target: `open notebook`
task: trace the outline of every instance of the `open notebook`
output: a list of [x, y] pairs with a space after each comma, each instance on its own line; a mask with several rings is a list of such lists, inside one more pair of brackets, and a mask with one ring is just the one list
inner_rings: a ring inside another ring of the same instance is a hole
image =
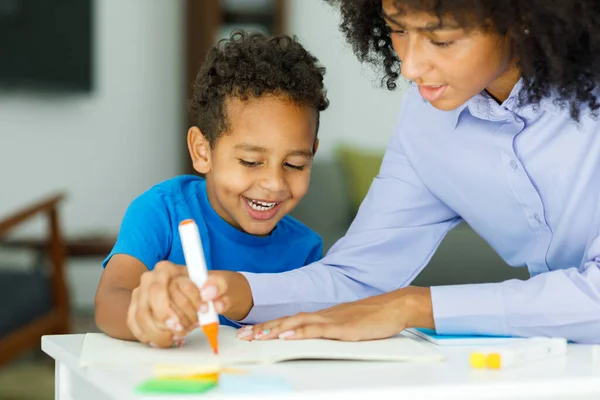
[[273, 363], [290, 360], [311, 359], [424, 362], [443, 361], [443, 356], [434, 350], [408, 337], [400, 335], [389, 339], [360, 342], [344, 342], [320, 339], [316, 340], [276, 340], [247, 342], [237, 339], [235, 328], [221, 326], [219, 336], [219, 356], [214, 356], [202, 331], [197, 330], [190, 334], [181, 348], [157, 349], [140, 343], [124, 341], [111, 338], [103, 334], [93, 333], [86, 334], [80, 358], [80, 366], [104, 366], [147, 364], [154, 365], [163, 364], [180, 365], [184, 364], [224, 366], [253, 363]]

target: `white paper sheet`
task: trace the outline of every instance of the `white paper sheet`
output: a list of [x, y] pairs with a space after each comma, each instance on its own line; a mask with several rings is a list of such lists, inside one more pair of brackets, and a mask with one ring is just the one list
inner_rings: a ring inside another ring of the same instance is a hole
[[86, 334], [80, 360], [80, 366], [108, 366], [146, 364], [151, 365], [166, 364], [179, 365], [183, 364], [225, 366], [252, 363], [274, 363], [284, 361], [306, 359], [423, 362], [443, 361], [443, 356], [434, 350], [410, 338], [402, 336], [381, 340], [358, 342], [345, 342], [321, 339], [313, 340], [275, 340], [246, 342], [236, 338], [237, 329], [221, 326], [219, 336], [219, 356], [214, 355], [202, 331], [198, 330], [187, 336], [183, 346], [179, 348], [161, 349], [152, 348], [144, 344], [113, 339], [103, 334], [95, 333]]

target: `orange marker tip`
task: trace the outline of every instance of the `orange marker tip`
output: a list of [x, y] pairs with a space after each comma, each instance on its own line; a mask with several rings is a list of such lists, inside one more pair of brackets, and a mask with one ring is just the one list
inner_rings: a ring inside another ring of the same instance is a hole
[[218, 353], [218, 331], [219, 327], [218, 323], [210, 323], [212, 324], [203, 325], [202, 328], [207, 338], [212, 349], [214, 354], [217, 355]]
[[194, 223], [194, 220], [192, 219], [187, 219], [182, 221], [181, 220], [180, 225], [191, 224], [189, 223]]
[[212, 336], [214, 337], [209, 337], [209, 342], [214, 354], [217, 355], [218, 355], [218, 344], [216, 336]]

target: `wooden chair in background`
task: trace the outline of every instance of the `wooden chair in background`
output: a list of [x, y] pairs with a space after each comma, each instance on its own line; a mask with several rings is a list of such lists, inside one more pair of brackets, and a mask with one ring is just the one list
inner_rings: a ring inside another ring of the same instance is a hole
[[61, 234], [58, 207], [65, 195], [59, 194], [47, 198], [12, 214], [0, 221], [0, 239], [4, 239], [8, 233], [36, 216], [45, 215], [49, 223], [46, 251], [48, 261], [38, 268], [24, 270], [4, 268], [0, 270], [0, 367], [29, 351], [40, 348], [41, 335], [69, 333], [70, 321], [69, 298], [65, 276], [65, 251], [63, 238]]

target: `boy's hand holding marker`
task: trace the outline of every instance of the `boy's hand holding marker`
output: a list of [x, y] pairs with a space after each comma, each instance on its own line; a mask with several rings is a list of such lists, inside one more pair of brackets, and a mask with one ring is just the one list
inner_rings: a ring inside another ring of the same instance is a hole
[[188, 275], [187, 268], [167, 261], [160, 261], [152, 271], [145, 272], [142, 276], [140, 284], [133, 292], [130, 306], [128, 311], [127, 324], [134, 336], [141, 342], [163, 348], [181, 344], [184, 337], [199, 326], [197, 313], [206, 311], [208, 301], [213, 301], [215, 309], [218, 313], [232, 320], [242, 320], [253, 306], [252, 296], [248, 282], [242, 274], [230, 271], [209, 271], [209, 276], [201, 292]]

